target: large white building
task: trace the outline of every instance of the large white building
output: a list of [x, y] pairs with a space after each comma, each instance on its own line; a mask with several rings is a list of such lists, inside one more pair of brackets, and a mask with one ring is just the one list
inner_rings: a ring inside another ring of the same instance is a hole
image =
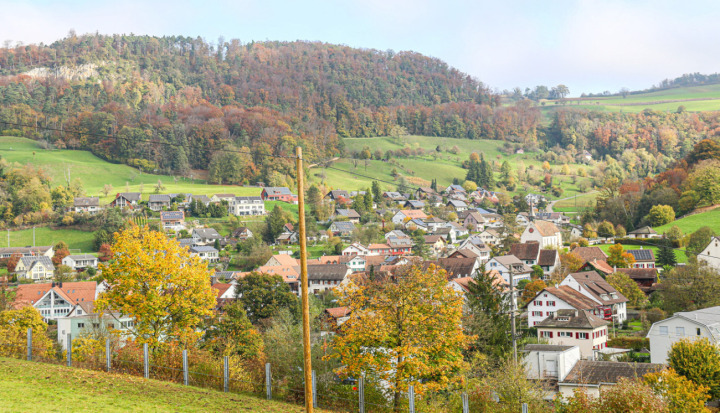
[[258, 215], [265, 215], [266, 211], [263, 199], [259, 196], [246, 196], [242, 197], [234, 197], [229, 199], [228, 208], [229, 213], [237, 216]]
[[695, 340], [703, 338], [709, 339], [711, 343], [717, 345], [720, 338], [720, 306], [716, 306], [689, 312], [679, 312], [668, 318], [654, 323], [649, 330], [647, 336], [650, 341], [650, 354], [652, 363], [667, 363], [668, 354], [673, 344], [681, 340], [686, 339]]
[[521, 243], [538, 242], [543, 249], [550, 248], [562, 248], [562, 237], [560, 229], [555, 224], [545, 221], [537, 220], [528, 224], [522, 234], [520, 241]]
[[579, 347], [581, 357], [587, 359], [593, 359], [595, 350], [600, 350], [606, 347], [608, 332], [608, 322], [594, 315], [590, 311], [570, 309], [572, 310], [559, 310], [551, 316], [537, 324], [538, 339], [545, 340], [550, 344], [556, 345], [575, 346]]
[[582, 294], [596, 303], [601, 312], [600, 317], [617, 324], [623, 324], [627, 318], [626, 304], [628, 300], [595, 271], [587, 271], [583, 272], [570, 274], [561, 282], [560, 286], [568, 286]]

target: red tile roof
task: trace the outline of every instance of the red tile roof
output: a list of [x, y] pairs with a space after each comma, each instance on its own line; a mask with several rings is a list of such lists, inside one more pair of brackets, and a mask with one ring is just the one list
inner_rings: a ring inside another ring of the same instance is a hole
[[62, 288], [57, 284], [52, 288], [52, 283], [32, 284], [22, 284], [18, 286], [15, 299], [15, 305], [33, 304], [52, 289], [72, 303], [85, 302], [94, 302], [96, 293], [97, 285], [96, 281], [89, 281], [87, 282], [68, 282], [62, 283]]

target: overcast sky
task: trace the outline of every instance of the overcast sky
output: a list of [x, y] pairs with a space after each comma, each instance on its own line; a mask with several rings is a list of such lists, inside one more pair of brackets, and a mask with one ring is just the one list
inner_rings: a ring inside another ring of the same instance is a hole
[[543, 84], [550, 86], [562, 83], [569, 87], [572, 95], [588, 92], [617, 91], [621, 88], [644, 89], [664, 79], [692, 72], [711, 73], [720, 72], [720, 39], [717, 28], [720, 15], [720, 0], [600, 0], [596, 1], [534, 0], [523, 1], [389, 0], [291, 0], [155, 1], [149, 0], [97, 1], [2, 0], [0, 18], [0, 42], [49, 43], [64, 37], [71, 28], [79, 34], [91, 32], [200, 36], [213, 43], [221, 36], [248, 42], [252, 40], [315, 40], [364, 48], [410, 50], [439, 58], [499, 90]]

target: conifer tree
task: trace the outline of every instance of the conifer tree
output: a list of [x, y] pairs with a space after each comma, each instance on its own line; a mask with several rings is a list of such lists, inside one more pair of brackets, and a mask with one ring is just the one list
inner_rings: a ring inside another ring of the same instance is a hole
[[674, 250], [671, 246], [669, 240], [665, 240], [663, 244], [660, 248], [658, 253], [657, 262], [662, 267], [668, 266], [673, 267], [677, 264], [677, 259]]
[[470, 333], [478, 336], [474, 347], [481, 353], [489, 354], [501, 359], [511, 349], [511, 341], [509, 336], [510, 328], [510, 319], [509, 315], [510, 305], [505, 293], [495, 278], [487, 273], [483, 264], [473, 277], [473, 281], [469, 283], [467, 296], [468, 302], [469, 314], [466, 326]]

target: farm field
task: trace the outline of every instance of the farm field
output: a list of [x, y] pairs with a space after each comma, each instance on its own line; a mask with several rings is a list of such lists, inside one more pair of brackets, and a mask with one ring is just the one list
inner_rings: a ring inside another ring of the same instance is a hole
[[[659, 252], [659, 248], [654, 246], [646, 245], [642, 246], [638, 245], [623, 245], [624, 250], [633, 249], [648, 249], [652, 250], [657, 260]], [[675, 255], [678, 263], [687, 263], [687, 257], [684, 251], [675, 250]], [[613, 244], [601, 244], [596, 246], [600, 247], [607, 255], [609, 249]]]
[[[52, 229], [48, 227], [37, 227], [35, 230], [35, 246], [53, 246], [58, 242], [63, 241], [67, 243], [72, 253], [82, 252], [87, 253], [94, 251], [93, 246], [93, 233], [91, 232], [74, 229], [67, 229], [63, 228], [57, 229]], [[8, 246], [7, 235], [10, 234], [10, 246], [15, 247], [24, 247], [33, 245], [33, 229], [24, 229], [22, 230], [13, 230], [0, 232], [0, 246], [4, 247]]]
[[0, 404], [0, 412], [41, 411], [75, 411], [81, 406], [83, 410], [110, 412], [160, 412], [257, 411], [279, 413], [304, 411], [303, 406], [265, 400], [247, 395], [223, 392], [146, 379], [134, 376], [114, 374], [47, 364], [36, 363], [7, 358], [0, 358], [0, 374], [3, 378], [0, 382], [0, 393], [4, 395]]
[[565, 197], [573, 197], [569, 199], [561, 199], [553, 205], [553, 212], [574, 213], [578, 213], [588, 208], [593, 208], [595, 204], [595, 200], [598, 194], [597, 192], [590, 192], [592, 193], [580, 194], [575, 199], [575, 194], [566, 192]]
[[[138, 170], [127, 165], [110, 163], [99, 158], [87, 151], [75, 150], [46, 150], [39, 147], [35, 141], [26, 138], [8, 137], [0, 137], [0, 153], [4, 159], [11, 163], [29, 164], [42, 168], [47, 171], [54, 187], [65, 183], [64, 175], [69, 167], [71, 179], [79, 178], [82, 182], [87, 195], [101, 196], [101, 203], [106, 203], [113, 199], [116, 192], [126, 192], [126, 184], [131, 192], [143, 192], [145, 200], [149, 194], [154, 193], [154, 187], [160, 179], [166, 188], [162, 193], [187, 193], [211, 195], [217, 193], [233, 193], [239, 196], [259, 195], [261, 189], [252, 187], [209, 185], [201, 180], [193, 180], [178, 177], [177, 183], [172, 176], [142, 173]], [[101, 191], [106, 183], [113, 185], [113, 190], [108, 197], [103, 197]]]
[[713, 210], [681, 218], [671, 223], [658, 227], [653, 228], [660, 234], [661, 234], [670, 229], [671, 227], [676, 226], [686, 235], [696, 231], [697, 230], [702, 227], [707, 226], [713, 229], [716, 234], [720, 234], [720, 208], [718, 208]]

